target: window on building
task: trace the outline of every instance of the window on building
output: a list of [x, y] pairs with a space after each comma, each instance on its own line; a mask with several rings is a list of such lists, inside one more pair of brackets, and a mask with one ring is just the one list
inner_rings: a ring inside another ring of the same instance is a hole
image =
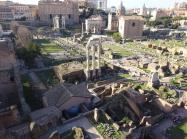
[[49, 18], [52, 19], [52, 15], [50, 13]]
[[99, 8], [102, 8], [102, 2], [99, 3]]
[[69, 19], [71, 18], [71, 14], [68, 15]]
[[135, 27], [135, 23], [133, 21], [132, 26]]

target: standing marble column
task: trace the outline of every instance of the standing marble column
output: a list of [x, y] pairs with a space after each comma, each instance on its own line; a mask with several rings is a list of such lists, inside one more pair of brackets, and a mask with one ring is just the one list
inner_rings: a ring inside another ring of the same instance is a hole
[[59, 21], [60, 19], [58, 15], [56, 15], [53, 19], [53, 23], [54, 29], [59, 29], [60, 27]]
[[90, 79], [90, 75], [89, 64], [89, 45], [90, 41], [89, 41], [86, 46], [86, 56], [87, 62], [86, 73], [86, 77], [88, 81]]
[[63, 30], [64, 28], [65, 30], [66, 26], [65, 17], [63, 16], [61, 16], [61, 22], [62, 26], [61, 24]]
[[93, 72], [92, 77], [94, 78], [96, 76], [95, 63], [96, 59], [95, 61], [95, 45], [92, 45], [92, 70]]
[[84, 37], [84, 23], [82, 23], [82, 26], [81, 37]]
[[100, 78], [101, 74], [100, 61], [101, 47], [101, 38], [99, 41], [98, 49], [97, 47], [98, 58], [97, 63], [98, 75]]
[[93, 33], [96, 34], [96, 27], [94, 25]]

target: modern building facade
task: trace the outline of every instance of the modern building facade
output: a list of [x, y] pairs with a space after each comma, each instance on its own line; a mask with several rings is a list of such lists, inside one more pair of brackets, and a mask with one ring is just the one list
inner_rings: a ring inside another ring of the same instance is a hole
[[10, 7], [1, 5], [0, 8], [0, 20], [2, 21], [13, 20], [14, 18], [13, 13]]
[[32, 20], [36, 19], [37, 15], [36, 13], [38, 8], [36, 7], [38, 6], [30, 5], [19, 4], [15, 4], [8, 7], [12, 8], [11, 9], [13, 13], [14, 19], [18, 19], [18, 20], [22, 18], [25, 18], [25, 20]]
[[35, 20], [37, 16], [38, 6], [34, 5], [27, 5], [23, 4], [15, 3], [11, 1], [0, 1], [0, 20], [18, 20], [22, 19], [27, 20]]

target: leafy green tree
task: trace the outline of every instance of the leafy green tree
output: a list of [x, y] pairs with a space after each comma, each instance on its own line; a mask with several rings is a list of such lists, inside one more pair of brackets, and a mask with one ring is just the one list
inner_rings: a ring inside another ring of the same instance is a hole
[[35, 58], [39, 55], [40, 55], [40, 51], [41, 53], [39, 46], [38, 46], [35, 44], [31, 43], [27, 46], [29, 47], [26, 47], [20, 48], [16, 50], [16, 54], [18, 58], [24, 60], [26, 65], [29, 67], [33, 67]]
[[118, 33], [115, 33], [112, 35], [114, 40], [119, 43], [122, 39], [121, 35], [119, 34], [121, 33], [116, 32]]

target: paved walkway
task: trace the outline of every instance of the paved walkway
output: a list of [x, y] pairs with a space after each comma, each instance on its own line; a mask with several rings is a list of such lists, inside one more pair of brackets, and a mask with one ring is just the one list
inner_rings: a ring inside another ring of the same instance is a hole
[[62, 133], [68, 130], [73, 128], [74, 127], [80, 127], [84, 128], [86, 132], [87, 132], [91, 139], [103, 139], [103, 138], [98, 132], [95, 127], [91, 125], [91, 124], [86, 117], [81, 117], [83, 118], [77, 119], [74, 121], [64, 124], [63, 125], [58, 127], [52, 131], [50, 132], [49, 133], [49, 134], [43, 136], [39, 139], [47, 139], [50, 134], [51, 133], [56, 130], [60, 133]]

